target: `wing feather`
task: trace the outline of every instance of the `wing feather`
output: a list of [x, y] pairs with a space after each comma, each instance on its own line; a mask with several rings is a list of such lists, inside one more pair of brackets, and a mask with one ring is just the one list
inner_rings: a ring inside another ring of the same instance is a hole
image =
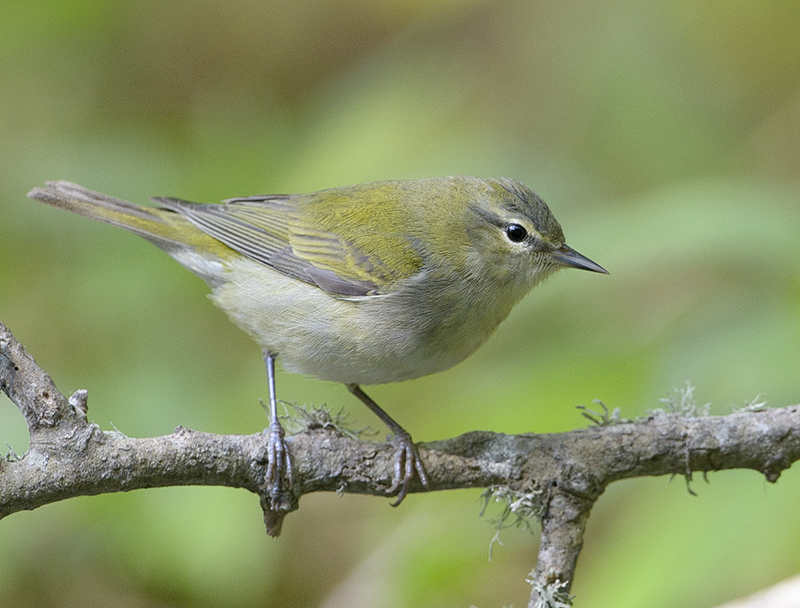
[[[296, 204], [291, 196], [278, 195], [229, 199], [223, 204], [200, 204], [173, 198], [153, 198], [155, 202], [182, 215], [202, 231], [243, 255], [293, 278], [319, 287], [331, 293], [349, 296], [375, 295], [381, 293], [381, 287], [416, 273], [421, 267], [421, 260], [406, 239], [397, 235], [383, 234], [379, 227], [371, 226], [369, 222], [344, 222], [342, 235], [325, 229], [326, 221], [303, 214], [304, 209]], [[404, 266], [386, 264], [385, 257], [404, 260]], [[364, 244], [378, 242], [381, 246], [370, 249]]]

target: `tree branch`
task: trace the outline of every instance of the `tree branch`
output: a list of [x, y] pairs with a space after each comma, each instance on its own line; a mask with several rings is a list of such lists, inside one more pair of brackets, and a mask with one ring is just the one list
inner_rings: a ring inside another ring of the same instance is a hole
[[[297, 508], [300, 497], [310, 492], [331, 491], [384, 496], [392, 480], [394, 449], [390, 444], [361, 441], [338, 431], [333, 424], [312, 424], [287, 440], [296, 478], [291, 493], [279, 511], [270, 511], [263, 480], [267, 464], [266, 435], [217, 435], [180, 428], [166, 436], [138, 439], [103, 431], [87, 420], [85, 392], [66, 399], [5, 326], [0, 323], [0, 386], [25, 416], [31, 437], [30, 451], [22, 457], [0, 459], [0, 517], [75, 496], [177, 485], [215, 485], [244, 488], [260, 496], [268, 533], [277, 536], [285, 514]], [[529, 607], [569, 605], [567, 598], [590, 509], [609, 483], [626, 478], [663, 475], [685, 475], [689, 482], [692, 473], [744, 468], [760, 471], [771, 483], [800, 456], [800, 406], [739, 412], [726, 416], [687, 417], [676, 414], [654, 414], [645, 419], [604, 424], [564, 433], [508, 435], [489, 432], [470, 432], [455, 438], [418, 445], [430, 479], [429, 490], [502, 486], [537, 497], [543, 527], [538, 562], [531, 575], [533, 588]], [[418, 483], [411, 491], [424, 490]]]

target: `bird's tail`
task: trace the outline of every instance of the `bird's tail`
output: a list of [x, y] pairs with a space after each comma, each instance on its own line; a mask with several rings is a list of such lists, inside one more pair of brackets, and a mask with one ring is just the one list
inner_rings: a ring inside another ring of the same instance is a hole
[[141, 236], [166, 252], [187, 269], [201, 277], [213, 287], [222, 282], [224, 264], [235, 255], [233, 251], [216, 239], [200, 230], [179, 213], [167, 208], [142, 207], [129, 202], [96, 192], [66, 181], [46, 182], [46, 187], [35, 188], [28, 193], [29, 198], [36, 200], [123, 228]]
[[43, 187], [36, 187], [28, 193], [28, 197], [33, 199], [126, 229], [143, 237], [164, 249], [169, 250], [187, 245], [186, 233], [189, 222], [176, 213], [165, 209], [142, 207], [129, 202], [96, 192], [66, 181], [50, 181]]

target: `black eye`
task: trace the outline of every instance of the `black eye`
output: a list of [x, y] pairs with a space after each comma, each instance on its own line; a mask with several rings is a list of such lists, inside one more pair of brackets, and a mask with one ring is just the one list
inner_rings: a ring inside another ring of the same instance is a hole
[[527, 230], [522, 226], [518, 224], [508, 224], [504, 229], [505, 233], [507, 237], [510, 241], [515, 243], [519, 243], [526, 239], [528, 235]]

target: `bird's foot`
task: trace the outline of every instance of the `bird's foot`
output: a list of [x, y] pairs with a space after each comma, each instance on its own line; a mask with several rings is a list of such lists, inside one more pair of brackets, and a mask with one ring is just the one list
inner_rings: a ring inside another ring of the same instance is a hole
[[270, 500], [270, 506], [273, 511], [287, 511], [287, 504], [291, 504], [291, 497], [290, 493], [293, 485], [293, 473], [291, 461], [285, 440], [285, 432], [279, 421], [275, 419], [270, 422], [270, 426], [264, 432], [268, 434], [267, 455], [268, 463], [265, 478], [265, 487]]
[[407, 495], [416, 472], [422, 485], [427, 488], [429, 483], [422, 461], [410, 435], [406, 431], [395, 435], [393, 442], [396, 448], [393, 479], [392, 484], [387, 490], [387, 494], [396, 494], [396, 499], [390, 506], [397, 507]]

